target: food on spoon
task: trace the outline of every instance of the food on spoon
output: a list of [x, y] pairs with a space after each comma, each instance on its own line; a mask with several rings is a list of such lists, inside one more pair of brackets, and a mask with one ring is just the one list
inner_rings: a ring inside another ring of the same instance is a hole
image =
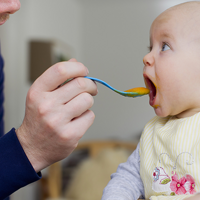
[[124, 91], [125, 92], [130, 92], [137, 93], [139, 95], [144, 95], [149, 94], [150, 90], [146, 88], [142, 87], [136, 87], [138, 88], [134, 88]]

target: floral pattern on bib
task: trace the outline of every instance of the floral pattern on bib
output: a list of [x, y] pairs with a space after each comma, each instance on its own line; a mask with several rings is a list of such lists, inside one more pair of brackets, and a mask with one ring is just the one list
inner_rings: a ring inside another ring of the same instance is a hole
[[161, 167], [157, 167], [154, 169], [153, 176], [153, 181], [152, 188], [155, 192], [160, 193], [165, 193], [169, 195], [177, 195], [188, 194], [192, 194], [196, 193], [195, 186], [195, 181], [193, 177], [189, 174], [187, 174], [179, 179], [178, 178], [178, 174], [177, 176], [176, 172], [172, 172], [173, 175], [170, 177], [170, 176], [166, 174], [165, 170]]
[[[196, 193], [195, 186], [195, 180], [190, 174], [186, 174], [182, 177], [179, 180], [177, 173], [174, 171], [172, 171], [172, 175], [170, 176], [168, 175], [162, 167], [156, 167], [153, 172], [153, 180], [152, 189], [157, 193], [162, 193], [165, 195], [173, 195], [171, 196], [177, 195], [181, 195], [185, 194], [187, 195]], [[188, 152], [184, 152], [180, 154], [179, 154], [176, 161], [174, 166], [173, 169], [176, 169], [176, 163], [178, 159], [179, 155], [180, 155]], [[187, 164], [193, 164], [193, 161], [190, 163], [187, 162]], [[159, 157], [159, 161], [160, 163], [160, 159]]]

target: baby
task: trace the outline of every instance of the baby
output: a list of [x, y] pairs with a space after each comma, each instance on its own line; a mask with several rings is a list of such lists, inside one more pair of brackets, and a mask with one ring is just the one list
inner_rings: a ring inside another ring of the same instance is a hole
[[157, 116], [147, 123], [143, 131], [140, 141], [136, 149], [125, 163], [120, 164], [116, 173], [112, 174], [110, 181], [104, 190], [102, 200], [137, 200], [139, 197], [152, 200], [177, 199], [186, 199], [191, 200], [200, 199], [199, 190], [200, 192], [200, 2], [197, 1], [180, 4], [167, 10], [157, 17], [153, 23], [150, 30], [150, 52], [143, 58], [144, 66], [143, 74], [146, 86], [150, 89], [149, 102], [154, 109]]

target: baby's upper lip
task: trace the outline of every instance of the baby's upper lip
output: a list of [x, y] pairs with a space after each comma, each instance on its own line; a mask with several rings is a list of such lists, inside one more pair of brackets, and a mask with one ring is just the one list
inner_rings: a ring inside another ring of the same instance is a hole
[[154, 82], [153, 83], [152, 78], [150, 78], [147, 74], [143, 74], [147, 88], [151, 90], [152, 86], [156, 88], [156, 86]]

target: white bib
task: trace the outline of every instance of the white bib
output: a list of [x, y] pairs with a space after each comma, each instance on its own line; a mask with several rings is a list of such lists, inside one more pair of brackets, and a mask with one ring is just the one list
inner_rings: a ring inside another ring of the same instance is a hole
[[140, 140], [140, 175], [144, 184], [145, 198], [147, 199], [153, 196], [165, 195], [169, 196], [184, 195], [194, 194], [195, 192], [200, 190], [200, 113], [198, 113], [193, 116], [186, 118], [179, 119], [172, 117], [161, 118], [156, 116], [150, 121], [149, 121], [145, 127]]

